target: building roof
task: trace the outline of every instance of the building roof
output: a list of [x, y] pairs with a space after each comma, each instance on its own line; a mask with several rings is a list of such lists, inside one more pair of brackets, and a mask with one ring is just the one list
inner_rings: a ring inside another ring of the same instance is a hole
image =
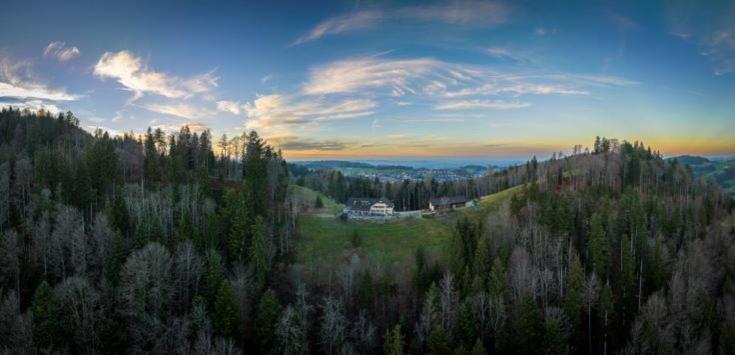
[[447, 197], [431, 198], [430, 203], [434, 206], [447, 206], [457, 204], [463, 204], [468, 200], [466, 197], [462, 196], [450, 196], [452, 197]]
[[394, 207], [394, 204], [390, 200], [383, 198], [349, 198], [346, 204], [346, 208], [350, 210], [359, 211], [369, 211], [370, 207], [376, 203], [382, 202], [390, 207]]

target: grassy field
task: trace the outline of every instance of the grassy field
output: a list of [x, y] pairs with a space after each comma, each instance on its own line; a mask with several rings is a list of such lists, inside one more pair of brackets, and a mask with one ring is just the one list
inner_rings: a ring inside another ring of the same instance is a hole
[[[462, 209], [434, 218], [407, 218], [383, 223], [354, 221], [342, 222], [337, 218], [325, 217], [324, 213], [304, 213], [299, 218], [299, 236], [296, 242], [296, 258], [299, 263], [312, 265], [331, 266], [345, 260], [356, 253], [362, 258], [367, 257], [373, 261], [389, 265], [396, 264], [407, 267], [413, 266], [413, 255], [419, 246], [423, 246], [428, 254], [440, 259], [445, 256], [456, 220], [461, 217], [482, 218], [495, 211], [521, 187], [517, 186], [485, 197], [480, 202], [479, 207]], [[315, 199], [316, 193], [308, 189], [300, 188], [299, 192], [309, 199]], [[352, 235], [356, 231], [361, 242], [356, 248], [352, 242]], [[342, 206], [323, 197], [325, 205], [334, 208]]]
[[301, 202], [302, 205], [306, 206], [310, 209], [313, 209], [317, 196], [320, 196], [324, 205], [323, 209], [317, 211], [321, 213], [339, 214], [344, 209], [344, 205], [338, 203], [321, 193], [307, 188], [296, 185], [290, 185], [288, 192], [290, 196], [294, 197]]
[[[438, 256], [442, 254], [451, 235], [452, 226], [436, 219], [422, 218], [414, 218], [398, 220], [384, 223], [351, 221], [344, 223], [335, 218], [325, 218], [313, 215], [302, 215], [299, 220], [300, 236], [297, 241], [297, 260], [302, 263], [318, 262], [322, 264], [333, 264], [348, 257], [354, 252], [367, 256], [373, 261], [391, 264], [397, 262], [402, 264], [406, 262], [412, 263], [414, 253], [419, 246], [423, 246], [428, 253]], [[356, 249], [352, 242], [352, 235], [355, 231], [359, 235], [360, 244]]]

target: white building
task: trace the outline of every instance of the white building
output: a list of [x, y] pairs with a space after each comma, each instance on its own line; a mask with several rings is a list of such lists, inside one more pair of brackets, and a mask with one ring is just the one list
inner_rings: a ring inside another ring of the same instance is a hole
[[375, 198], [350, 198], [347, 202], [344, 211], [342, 211], [348, 215], [357, 216], [391, 216], [394, 212], [394, 205], [390, 200], [382, 198], [377, 199]]

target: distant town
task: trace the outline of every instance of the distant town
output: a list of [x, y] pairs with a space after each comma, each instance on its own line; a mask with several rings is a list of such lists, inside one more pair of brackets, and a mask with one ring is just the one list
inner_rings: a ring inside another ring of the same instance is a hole
[[372, 179], [378, 178], [382, 182], [397, 182], [407, 180], [414, 181], [434, 178], [438, 182], [464, 180], [479, 177], [501, 168], [499, 165], [482, 165], [472, 164], [453, 167], [443, 167], [439, 168], [429, 167], [417, 167], [401, 165], [374, 164], [363, 162], [328, 160], [321, 161], [296, 161], [291, 164], [301, 165], [313, 170], [324, 169], [339, 170], [343, 175], [351, 177], [362, 177]]

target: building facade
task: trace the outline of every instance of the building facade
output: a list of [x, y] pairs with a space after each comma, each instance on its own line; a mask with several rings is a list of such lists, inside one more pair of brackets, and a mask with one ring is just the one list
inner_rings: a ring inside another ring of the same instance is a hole
[[452, 196], [450, 197], [446, 197], [432, 198], [429, 203], [429, 209], [432, 211], [438, 211], [456, 209], [454, 208], [469, 207], [476, 206], [476, 201], [462, 196]]
[[390, 200], [383, 198], [350, 198], [347, 202], [343, 212], [349, 216], [379, 216], [384, 217], [393, 215], [394, 211], [394, 205]]

